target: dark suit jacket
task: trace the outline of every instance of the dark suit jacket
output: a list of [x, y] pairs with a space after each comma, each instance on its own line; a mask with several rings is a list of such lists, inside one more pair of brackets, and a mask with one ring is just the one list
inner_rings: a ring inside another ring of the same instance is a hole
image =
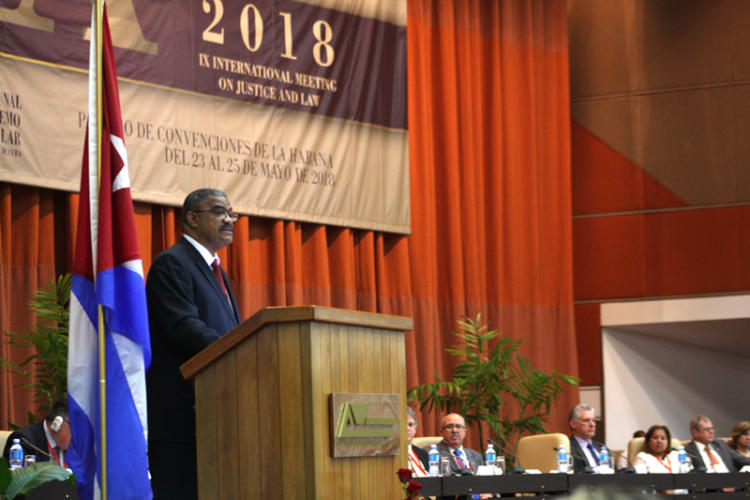
[[425, 468], [425, 470], [429, 470], [429, 461], [428, 452], [425, 450], [421, 448], [412, 445], [412, 449], [423, 464]]
[[[452, 448], [448, 446], [445, 442], [441, 441], [437, 445], [441, 458], [446, 457], [450, 457], [451, 472], [457, 472], [463, 468], [457, 461]], [[484, 460], [481, 454], [473, 449], [463, 448], [471, 466], [474, 475], [480, 465], [484, 465]]]
[[[574, 473], [581, 473], [585, 471], [586, 467], [590, 467], [586, 458], [586, 454], [582, 449], [573, 435], [570, 435], [570, 454], [572, 459], [573, 469]], [[598, 454], [603, 444], [592, 440], [591, 442]], [[611, 451], [607, 448], [611, 456], [612, 456]]]
[[152, 349], [152, 362], [146, 376], [147, 386], [149, 440], [180, 442], [195, 442], [194, 393], [192, 383], [184, 380], [179, 370], [180, 365], [237, 325], [240, 321], [239, 310], [226, 274], [222, 271], [232, 304], [230, 305], [213, 272], [199, 253], [185, 238], [181, 238], [176, 244], [163, 252], [155, 259], [149, 271], [146, 286]]
[[[729, 472], [737, 472], [743, 465], [750, 465], [750, 459], [742, 456], [733, 451], [725, 441], [718, 439], [710, 444], [712, 451], [721, 457]], [[685, 450], [692, 462], [693, 467], [696, 469], [700, 467], [706, 469], [709, 467], [704, 462], [695, 442], [691, 441], [685, 445]]]
[[42, 422], [40, 421], [13, 432], [8, 438], [3, 451], [3, 456], [9, 459], [9, 451], [14, 439], [21, 439], [20, 442], [24, 450], [24, 455], [36, 455], [36, 462], [50, 461], [49, 455], [41, 453], [27, 444], [24, 439], [31, 443], [38, 448], [42, 450], [46, 453], [48, 452], [48, 445]]

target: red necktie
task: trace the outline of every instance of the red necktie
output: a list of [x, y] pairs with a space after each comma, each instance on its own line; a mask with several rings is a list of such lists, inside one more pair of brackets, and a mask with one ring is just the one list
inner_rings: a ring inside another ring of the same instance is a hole
[[227, 299], [231, 307], [231, 301], [229, 297], [222, 273], [217, 260], [214, 260], [211, 266], [213, 270], [217, 280]]

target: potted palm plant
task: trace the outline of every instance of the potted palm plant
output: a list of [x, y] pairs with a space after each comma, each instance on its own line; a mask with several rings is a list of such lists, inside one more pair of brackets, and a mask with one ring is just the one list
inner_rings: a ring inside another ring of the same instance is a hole
[[468, 427], [477, 424], [480, 442], [484, 443], [483, 423], [487, 426], [493, 439], [504, 448], [514, 452], [518, 440], [524, 433], [544, 433], [552, 403], [557, 400], [563, 391], [565, 385], [576, 386], [580, 379], [554, 371], [550, 374], [532, 368], [528, 358], [517, 352], [522, 341], [499, 336], [499, 332], [482, 323], [479, 313], [475, 318], [465, 317], [456, 321], [460, 329], [452, 332], [460, 341], [444, 351], [460, 360], [445, 381], [435, 372], [435, 382], [424, 384], [411, 388], [408, 392], [408, 400], [420, 402], [420, 408], [443, 412], [455, 411], [464, 416]]

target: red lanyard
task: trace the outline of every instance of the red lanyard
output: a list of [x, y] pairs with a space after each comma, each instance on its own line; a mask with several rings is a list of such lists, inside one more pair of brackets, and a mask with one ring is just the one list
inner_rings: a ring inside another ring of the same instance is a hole
[[427, 474], [426, 470], [425, 470], [421, 461], [414, 451], [414, 450], [410, 448], [409, 453], [410, 451], [410, 460], [414, 467], [415, 467], [422, 473], [426, 476]]
[[65, 461], [63, 459], [62, 463], [55, 453], [54, 449], [48, 439], [47, 440], [48, 448], [50, 452], [50, 455], [54, 462], [58, 465], [62, 467], [66, 467]]
[[654, 455], [658, 462], [664, 466], [671, 474], [672, 470], [671, 465], [671, 461], [668, 454], [667, 456], [666, 454], [666, 459], [668, 463], [669, 464], [665, 464], [657, 455]]

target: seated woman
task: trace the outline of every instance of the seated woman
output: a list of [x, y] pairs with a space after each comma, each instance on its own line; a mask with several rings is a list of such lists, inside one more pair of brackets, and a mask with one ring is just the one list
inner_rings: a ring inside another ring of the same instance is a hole
[[731, 431], [731, 439], [729, 443], [730, 448], [742, 456], [750, 458], [750, 422], [746, 421], [743, 421], [736, 424]]
[[671, 450], [671, 434], [668, 428], [663, 425], [652, 425], [645, 434], [644, 450], [638, 453], [634, 461], [635, 467], [640, 464], [644, 464], [648, 473], [680, 473], [679, 466], [678, 454], [676, 450]]

